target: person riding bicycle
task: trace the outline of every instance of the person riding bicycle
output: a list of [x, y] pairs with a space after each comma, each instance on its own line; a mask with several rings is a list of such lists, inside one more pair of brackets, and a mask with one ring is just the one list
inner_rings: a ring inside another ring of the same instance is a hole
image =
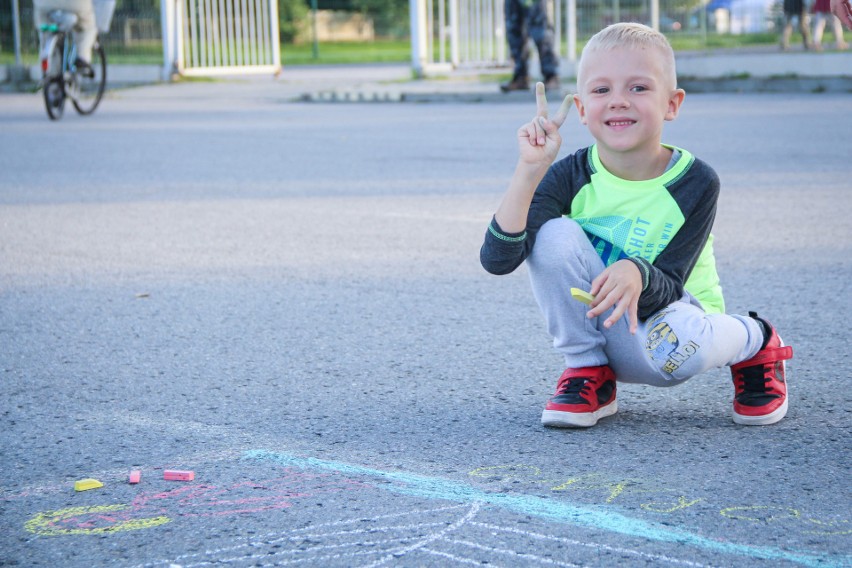
[[91, 77], [94, 73], [91, 64], [93, 47], [97, 38], [97, 30], [93, 2], [92, 0], [33, 0], [35, 11], [35, 24], [38, 30], [42, 25], [51, 23], [49, 16], [50, 12], [57, 10], [67, 11], [76, 14], [78, 19], [73, 31], [78, 50], [75, 64], [79, 72]]

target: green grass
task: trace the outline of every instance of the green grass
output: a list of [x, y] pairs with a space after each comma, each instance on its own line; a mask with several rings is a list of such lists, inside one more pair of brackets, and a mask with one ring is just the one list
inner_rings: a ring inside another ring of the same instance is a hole
[[352, 42], [319, 42], [317, 52], [317, 57], [314, 57], [314, 49], [312, 43], [296, 44], [286, 44], [281, 46], [281, 56], [283, 65], [330, 64], [373, 63], [382, 62], [405, 62], [410, 61], [411, 55], [410, 41], [406, 40], [376, 40], [368, 43]]
[[705, 37], [700, 34], [669, 34], [668, 39], [676, 51], [687, 51], [713, 49], [732, 49], [758, 46], [775, 45], [779, 44], [779, 36], [774, 33], [761, 33], [737, 35], [712, 34], [708, 33]]
[[[349, 64], [391, 62], [405, 63], [410, 61], [411, 53], [410, 43], [407, 39], [397, 40], [380, 39], [370, 42], [320, 42], [314, 58], [314, 47], [311, 43], [295, 44], [282, 44], [281, 49], [282, 64], [286, 66], [331, 64]], [[686, 51], [716, 49], [731, 49], [757, 46], [778, 45], [779, 36], [772, 33], [732, 35], [707, 34], [706, 38], [699, 34], [669, 34], [669, 39], [676, 51]], [[150, 44], [136, 44], [131, 47], [113, 44], [106, 44], [108, 62], [112, 64], [130, 64], [161, 65], [163, 61], [161, 47], [158, 41]], [[24, 50], [23, 61], [24, 65], [34, 65], [38, 63], [35, 47]], [[0, 65], [15, 64], [13, 52], [3, 49], [0, 53]], [[799, 37], [795, 36], [790, 40], [793, 45], [800, 43]], [[578, 53], [584, 43], [579, 42]]]
[[[779, 35], [774, 33], [760, 33], [736, 35], [730, 35], [709, 33], [705, 36], [697, 32], [689, 33], [668, 33], [667, 37], [675, 51], [696, 51], [712, 49], [733, 49], [760, 46], [774, 46], [779, 44]], [[585, 40], [578, 40], [577, 53], [582, 50]], [[798, 39], [795, 35], [791, 41]]]
[[[410, 62], [410, 44], [408, 40], [376, 40], [372, 42], [319, 42], [316, 59], [312, 44], [282, 44], [281, 49], [281, 57], [283, 65], [342, 64], [389, 62]], [[131, 47], [106, 44], [107, 59], [112, 64], [136, 64], [161, 65], [163, 61], [162, 48], [158, 42], [153, 44], [143, 45], [136, 44]], [[38, 57], [34, 48], [25, 50], [22, 62], [27, 65], [34, 65], [38, 63]], [[13, 52], [2, 50], [0, 54], [0, 64], [5, 65], [15, 64]]]

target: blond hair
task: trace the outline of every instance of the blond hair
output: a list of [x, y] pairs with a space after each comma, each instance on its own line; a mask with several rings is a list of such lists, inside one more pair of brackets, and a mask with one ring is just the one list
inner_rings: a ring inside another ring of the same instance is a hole
[[595, 34], [584, 46], [578, 66], [577, 77], [579, 86], [583, 72], [583, 64], [586, 54], [598, 51], [604, 51], [618, 48], [637, 49], [656, 49], [663, 58], [663, 65], [664, 77], [671, 88], [675, 89], [677, 84], [674, 52], [667, 38], [661, 33], [648, 26], [637, 23], [623, 22], [610, 25]]

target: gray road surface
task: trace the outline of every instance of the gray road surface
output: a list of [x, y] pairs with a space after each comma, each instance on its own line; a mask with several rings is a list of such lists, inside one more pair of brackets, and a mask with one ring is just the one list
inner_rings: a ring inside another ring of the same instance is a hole
[[[730, 312], [757, 310], [775, 323], [796, 354], [789, 367], [791, 408], [787, 419], [770, 428], [739, 427], [730, 420], [732, 390], [727, 370], [708, 373], [672, 390], [624, 385], [618, 415], [587, 431], [542, 429], [539, 414], [561, 370], [529, 291], [525, 270], [498, 279], [477, 264], [483, 231], [515, 165], [515, 129], [535, 112], [530, 104], [287, 104], [273, 81], [148, 87], [113, 93], [93, 117], [48, 122], [38, 95], [0, 96], [0, 484], [0, 565], [37, 566], [533, 566], [851, 566], [849, 321], [852, 272], [851, 101], [848, 95], [693, 95], [664, 137], [713, 164], [724, 181], [715, 244]], [[588, 135], [574, 119], [564, 126], [563, 153], [589, 143]], [[163, 481], [163, 469], [193, 469], [193, 482]], [[75, 493], [74, 481], [96, 477], [105, 487]], [[129, 470], [141, 470], [141, 484], [127, 484]]]

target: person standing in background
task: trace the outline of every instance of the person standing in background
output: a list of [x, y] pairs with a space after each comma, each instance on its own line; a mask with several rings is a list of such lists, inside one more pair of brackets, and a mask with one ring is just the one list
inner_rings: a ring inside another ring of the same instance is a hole
[[528, 42], [531, 36], [537, 48], [546, 90], [558, 90], [560, 86], [558, 75], [559, 61], [555, 53], [553, 28], [548, 18], [546, 0], [506, 0], [504, 8], [506, 32], [511, 55], [514, 62], [513, 79], [507, 83], [500, 85], [503, 92], [529, 90], [528, 64], [529, 52]]
[[798, 19], [799, 29], [802, 35], [803, 43], [806, 50], [810, 49], [812, 44], [810, 36], [808, 12], [805, 0], [783, 0], [784, 26], [782, 33], [781, 46], [782, 50], [788, 50], [793, 27], [793, 18]]
[[814, 16], [813, 41], [815, 50], [823, 50], [822, 39], [826, 23], [830, 21], [835, 41], [836, 48], [839, 50], [844, 50], [848, 48], [848, 43], [844, 40], [841, 20], [833, 14], [831, 9], [830, 0], [816, 0], [813, 8]]

